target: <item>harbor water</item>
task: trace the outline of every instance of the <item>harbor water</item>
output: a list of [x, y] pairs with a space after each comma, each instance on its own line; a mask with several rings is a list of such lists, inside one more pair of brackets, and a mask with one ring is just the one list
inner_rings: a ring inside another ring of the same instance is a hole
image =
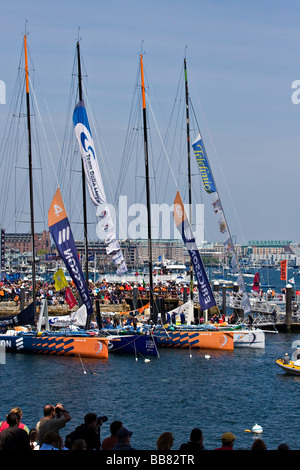
[[[205, 447], [210, 450], [220, 445], [220, 437], [224, 432], [231, 431], [237, 436], [234, 449], [250, 449], [254, 439], [258, 436], [264, 440], [269, 450], [275, 450], [280, 443], [287, 442], [292, 450], [300, 449], [298, 393], [300, 389], [300, 377], [288, 376], [275, 363], [275, 359], [292, 350], [292, 345], [300, 339], [296, 334], [268, 333], [266, 339], [266, 349], [236, 349], [230, 352], [159, 348], [159, 356], [146, 363], [143, 357], [123, 356], [111, 353], [108, 360], [98, 360], [63, 357], [6, 353], [4, 363], [0, 365], [0, 376], [2, 392], [0, 410], [0, 418], [4, 419], [11, 407], [20, 406], [23, 411], [23, 422], [32, 428], [42, 416], [44, 404], [61, 402], [73, 417], [61, 433], [63, 437], [83, 422], [84, 415], [89, 411], [108, 416], [108, 421], [101, 427], [101, 439], [109, 435], [109, 424], [114, 420], [121, 420], [133, 433], [131, 441], [134, 448], [141, 450], [155, 450], [157, 437], [164, 431], [171, 431], [175, 438], [173, 450], [178, 450], [181, 443], [187, 441], [192, 428], [199, 427], [203, 430]], [[263, 435], [255, 435], [249, 432], [255, 423], [263, 427]]]

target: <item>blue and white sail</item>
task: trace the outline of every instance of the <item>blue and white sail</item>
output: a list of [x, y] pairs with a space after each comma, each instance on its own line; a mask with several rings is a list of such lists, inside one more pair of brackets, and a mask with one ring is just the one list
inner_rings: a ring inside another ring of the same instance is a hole
[[73, 115], [73, 120], [74, 128], [78, 143], [90, 196], [93, 203], [97, 208], [96, 214], [99, 218], [96, 230], [98, 238], [104, 238], [106, 246], [106, 252], [111, 258], [113, 262], [117, 267], [117, 274], [122, 274], [127, 272], [126, 264], [116, 236], [114, 226], [107, 202], [101, 174], [98, 162], [94, 143], [91, 132], [85, 105], [84, 100], [81, 100], [75, 108]]

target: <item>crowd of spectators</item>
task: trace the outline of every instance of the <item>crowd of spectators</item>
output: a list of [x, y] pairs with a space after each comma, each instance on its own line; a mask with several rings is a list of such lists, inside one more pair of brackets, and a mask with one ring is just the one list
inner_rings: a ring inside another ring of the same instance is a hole
[[[33, 428], [29, 429], [23, 422], [23, 414], [21, 408], [17, 407], [12, 408], [0, 425], [0, 450], [19, 451], [46, 450], [59, 450], [109, 451], [138, 450], [133, 446], [131, 439], [133, 432], [126, 427], [121, 420], [110, 422], [110, 434], [102, 439], [101, 430], [102, 423], [109, 421], [106, 416], [98, 416], [94, 413], [87, 413], [84, 417], [82, 424], [72, 429], [71, 424], [71, 413], [59, 402], [55, 405], [48, 404], [44, 406], [43, 415]], [[201, 452], [206, 450], [203, 433], [200, 428], [193, 428], [190, 433], [189, 440], [177, 446], [177, 450], [188, 455], [198, 456]], [[164, 432], [158, 436], [155, 450], [162, 451], [176, 450], [174, 446], [175, 438], [173, 432]], [[230, 432], [225, 432], [220, 437], [220, 446], [208, 450], [234, 450], [236, 436]], [[267, 446], [261, 438], [256, 438], [248, 450], [259, 451], [267, 450]], [[65, 439], [61, 436], [60, 431], [68, 424], [71, 428]], [[276, 450], [291, 450], [287, 444], [283, 443], [278, 446]]]

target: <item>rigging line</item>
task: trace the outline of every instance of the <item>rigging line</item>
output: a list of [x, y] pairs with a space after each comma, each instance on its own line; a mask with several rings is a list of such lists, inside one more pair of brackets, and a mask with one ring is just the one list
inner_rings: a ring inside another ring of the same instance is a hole
[[[132, 99], [128, 122], [124, 147], [118, 180], [117, 187], [118, 188], [115, 197], [115, 201], [117, 201], [122, 189], [125, 182], [127, 173], [131, 159], [131, 155], [135, 155], [132, 149], [137, 145], [138, 130], [140, 126], [137, 125], [137, 116], [139, 116], [140, 108], [140, 104], [136, 98], [139, 88], [138, 82], [139, 70], [139, 66], [137, 69], [133, 95], [134, 98]], [[134, 136], [129, 131], [130, 129], [135, 131]]]
[[[214, 183], [215, 184], [216, 192], [218, 195], [221, 207], [221, 208], [225, 222], [227, 231], [229, 235], [231, 242], [232, 240], [232, 237], [231, 232], [228, 225], [227, 220], [223, 207], [217, 186], [213, 173], [213, 171], [211, 170]], [[236, 255], [236, 251], [232, 241], [233, 248], [233, 253], [234, 253], [236, 257], [236, 261], [240, 276], [241, 276], [243, 284], [244, 284], [244, 292], [248, 298], [249, 300], [249, 296], [246, 289], [246, 284], [245, 284], [243, 276], [238, 259], [238, 258]], [[198, 125], [198, 127], [200, 133], [200, 128]], [[193, 106], [192, 108], [192, 109], [194, 113]], [[196, 116], [195, 118], [195, 119], [197, 123]], [[204, 145], [204, 141], [203, 144], [204, 148], [205, 147]], [[249, 301], [249, 306], [250, 304], [250, 299]]]
[[[115, 193], [112, 188], [111, 181], [112, 179], [117, 185], [117, 183], [113, 169], [111, 160], [108, 156], [100, 128], [98, 124], [93, 106], [90, 104], [89, 95], [87, 89], [85, 91], [85, 97], [86, 95], [85, 101], [87, 105], [87, 109], [91, 111], [90, 115], [91, 117], [91, 122], [93, 129], [93, 134], [95, 134], [95, 140], [97, 143], [98, 148], [100, 157], [99, 162], [101, 165], [101, 170], [104, 170], [105, 178], [104, 178], [109, 188], [109, 192], [111, 195]], [[102, 144], [100, 146], [100, 137]], [[112, 195], [110, 199], [113, 199]], [[103, 153], [102, 148], [104, 151]], [[103, 171], [100, 172], [103, 173]]]
[[149, 100], [148, 95], [146, 95], [147, 99], [147, 102], [149, 105], [150, 110], [156, 127], [158, 133], [161, 140], [162, 146], [169, 165], [171, 174], [173, 178], [176, 188], [178, 188], [177, 182], [172, 168], [170, 160], [168, 156], [167, 151], [164, 144], [162, 137], [157, 125], [157, 121], [156, 120], [152, 109], [151, 104]]
[[203, 118], [205, 122], [210, 141], [217, 159], [220, 171], [223, 177], [224, 182], [228, 193], [230, 198], [231, 203], [242, 235], [244, 239], [244, 243], [246, 244], [246, 239], [237, 211], [230, 191], [225, 176], [218, 154], [212, 135], [208, 126], [208, 123], [202, 106], [198, 95], [196, 91], [197, 100], [203, 117]]
[[[58, 177], [56, 169], [52, 156], [48, 142], [48, 141], [44, 127], [40, 112], [36, 97], [36, 95], [33, 86], [31, 85], [32, 87], [31, 89], [37, 111], [41, 126], [43, 134], [48, 152], [53, 168], [56, 179], [57, 184], [59, 187]], [[31, 81], [29, 77], [30, 83], [32, 82]], [[46, 161], [47, 162], [48, 162], [47, 158]]]
[[[222, 206], [222, 210], [226, 225], [227, 229], [228, 232], [231, 239], [232, 239], [232, 237], [229, 228], [226, 218], [225, 213]], [[213, 175], [213, 171], [211, 170], [214, 183], [215, 184], [216, 192], [219, 196], [219, 199], [221, 203], [221, 201], [220, 194], [214, 177]], [[200, 133], [200, 128], [197, 121], [194, 111], [194, 109], [191, 102], [191, 106], [193, 111], [194, 117], [196, 121], [198, 128], [198, 129]], [[222, 203], [220, 204], [222, 205]]]

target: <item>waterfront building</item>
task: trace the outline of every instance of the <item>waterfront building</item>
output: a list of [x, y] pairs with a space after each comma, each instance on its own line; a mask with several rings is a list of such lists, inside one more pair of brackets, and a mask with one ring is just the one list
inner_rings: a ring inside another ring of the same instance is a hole
[[[235, 252], [242, 265], [264, 265], [273, 266], [277, 265], [283, 260], [287, 259], [290, 266], [300, 267], [300, 247], [298, 243], [282, 240], [249, 241], [247, 245], [235, 244]], [[31, 233], [5, 233], [5, 264], [7, 269], [25, 271], [31, 267]], [[190, 264], [190, 255], [180, 240], [176, 239], [153, 239], [152, 244], [152, 257], [153, 265], [170, 261], [177, 264], [185, 264], [188, 268]], [[120, 241], [120, 246], [129, 271], [147, 269], [148, 259], [148, 239], [127, 239]], [[49, 230], [35, 234], [36, 254], [37, 262], [45, 268], [52, 270], [56, 269], [58, 260], [56, 247], [51, 242]], [[106, 272], [114, 272], [115, 268], [110, 262], [106, 252], [106, 246], [103, 240], [89, 241], [89, 271]], [[198, 247], [205, 265], [228, 265], [228, 255], [222, 242], [204, 242]], [[84, 242], [79, 240], [75, 242], [81, 261], [85, 261], [85, 249]]]

